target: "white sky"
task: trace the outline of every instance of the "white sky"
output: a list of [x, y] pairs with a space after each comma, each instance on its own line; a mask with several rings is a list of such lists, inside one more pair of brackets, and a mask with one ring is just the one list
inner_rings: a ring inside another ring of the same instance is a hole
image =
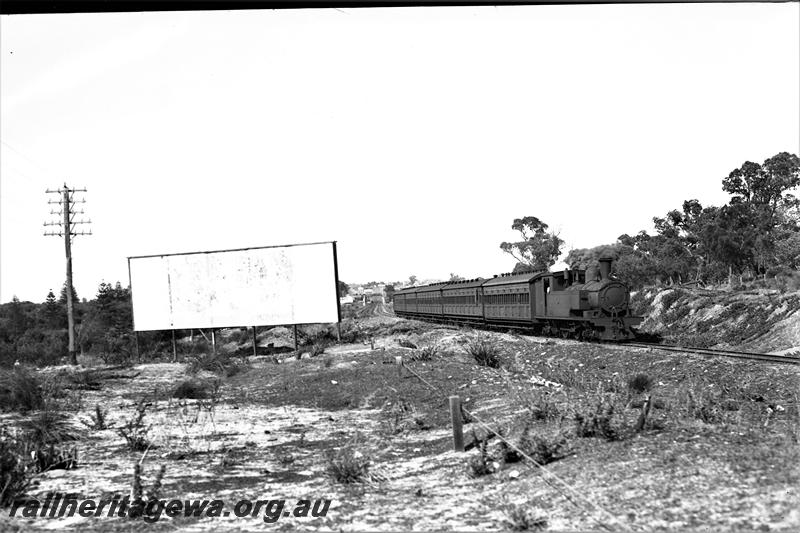
[[49, 289], [58, 292], [65, 278], [63, 239], [43, 236], [42, 222], [51, 218], [45, 190], [64, 184], [87, 188], [85, 210], [94, 235], [77, 237], [73, 246], [75, 285], [80, 297], [92, 298], [101, 280], [128, 282], [126, 256], [331, 240], [339, 240], [339, 274], [345, 282], [447, 277], [451, 271], [469, 278], [511, 270], [515, 260], [499, 251], [500, 242], [518, 237], [510, 228], [514, 218], [533, 214], [557, 229], [570, 247], [587, 247], [615, 241], [618, 235], [652, 228], [651, 219], [693, 197], [708, 205], [725, 202], [720, 180], [746, 160], [759, 162], [781, 151], [800, 152], [800, 4], [790, 3], [406, 8], [3, 16], [0, 20], [0, 180], [0, 299], [44, 300]]

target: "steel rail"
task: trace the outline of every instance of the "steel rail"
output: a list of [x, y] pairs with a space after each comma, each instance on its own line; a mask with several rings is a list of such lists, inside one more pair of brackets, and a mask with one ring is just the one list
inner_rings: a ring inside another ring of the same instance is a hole
[[691, 353], [710, 356], [719, 356], [786, 364], [800, 364], [800, 357], [783, 355], [770, 354], [742, 351], [729, 350], [683, 346], [664, 344], [630, 341], [617, 343], [622, 346], [656, 349], [674, 352], [678, 352]]

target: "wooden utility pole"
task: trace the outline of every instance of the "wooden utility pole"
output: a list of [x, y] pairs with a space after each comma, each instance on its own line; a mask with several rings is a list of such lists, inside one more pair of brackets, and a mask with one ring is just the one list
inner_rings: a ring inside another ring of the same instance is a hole
[[53, 190], [47, 189], [46, 194], [61, 194], [61, 199], [57, 201], [49, 200], [47, 204], [60, 204], [62, 210], [58, 212], [51, 210], [51, 214], [63, 215], [63, 220], [56, 222], [45, 222], [43, 226], [60, 226], [60, 231], [45, 232], [44, 236], [63, 236], [65, 242], [66, 264], [66, 297], [68, 324], [68, 350], [71, 364], [77, 365], [77, 356], [75, 347], [73, 287], [72, 276], [72, 260], [71, 245], [72, 237], [78, 235], [91, 235], [91, 231], [85, 232], [76, 232], [73, 227], [78, 224], [89, 224], [92, 220], [73, 220], [76, 214], [83, 214], [83, 210], [75, 211], [73, 207], [75, 203], [85, 203], [84, 199], [76, 201], [71, 196], [76, 192], [86, 192], [86, 189], [70, 189], [65, 183], [62, 189]]

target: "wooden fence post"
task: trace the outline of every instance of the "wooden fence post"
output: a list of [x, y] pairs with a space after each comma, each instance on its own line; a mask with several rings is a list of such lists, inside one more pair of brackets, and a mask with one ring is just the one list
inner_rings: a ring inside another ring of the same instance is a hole
[[395, 358], [396, 364], [398, 368], [398, 377], [402, 379], [403, 371], [402, 373], [403, 365], [402, 356], [396, 356]]
[[172, 339], [173, 357], [172, 361], [175, 362], [177, 361], [177, 351], [176, 338], [175, 331], [173, 328], [172, 333]]
[[642, 409], [635, 428], [636, 432], [643, 430], [651, 406], [652, 400], [650, 394], [642, 405]]
[[256, 356], [257, 354], [257, 336], [256, 325], [252, 326], [253, 347], [253, 355]]
[[465, 452], [463, 434], [461, 401], [459, 396], [449, 396], [449, 404], [453, 430], [453, 439], [454, 451], [459, 452]]

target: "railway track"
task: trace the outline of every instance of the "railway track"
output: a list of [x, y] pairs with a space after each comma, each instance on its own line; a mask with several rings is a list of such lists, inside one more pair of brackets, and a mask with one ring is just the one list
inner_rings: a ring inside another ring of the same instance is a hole
[[619, 343], [625, 346], [656, 349], [666, 351], [688, 353], [711, 356], [719, 356], [784, 364], [792, 364], [796, 365], [800, 364], [800, 357], [779, 355], [740, 351], [704, 348], [688, 347], [654, 343], [634, 342], [629, 342]]
[[[800, 365], [800, 357], [794, 356], [767, 354], [752, 352], [691, 347], [665, 344], [630, 341], [624, 341], [615, 344], [622, 346], [656, 349], [673, 352], [691, 353], [700, 355], [729, 357], [733, 358], [783, 364]], [[376, 313], [380, 316], [393, 316], [384, 305], [380, 310], [376, 307]], [[475, 327], [480, 327], [478, 323], [469, 325]]]

